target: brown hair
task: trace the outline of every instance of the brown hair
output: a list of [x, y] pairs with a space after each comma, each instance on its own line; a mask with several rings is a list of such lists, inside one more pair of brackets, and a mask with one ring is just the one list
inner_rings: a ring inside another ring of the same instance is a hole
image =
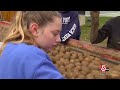
[[53, 22], [54, 18], [54, 17], [58, 17], [61, 18], [61, 16], [59, 12], [57, 11], [18, 11], [16, 14], [16, 16], [14, 20], [13, 19], [12, 24], [10, 28], [10, 32], [9, 34], [3, 42], [3, 44], [0, 50], [0, 54], [1, 54], [4, 48], [8, 42], [19, 43], [24, 42], [28, 44], [35, 44], [35, 42], [31, 33], [28, 29], [29, 29], [29, 26], [31, 22], [37, 23], [38, 25], [43, 26], [47, 25], [49, 22]]

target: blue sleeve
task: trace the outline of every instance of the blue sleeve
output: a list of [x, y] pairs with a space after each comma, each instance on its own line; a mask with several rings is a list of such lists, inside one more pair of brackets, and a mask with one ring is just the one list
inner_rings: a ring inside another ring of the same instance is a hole
[[[62, 25], [61, 38], [62, 42], [68, 41], [69, 38], [71, 38], [79, 40], [81, 32], [80, 31], [80, 25], [78, 13], [77, 11], [71, 11], [67, 13], [68, 12], [65, 13], [64, 11], [62, 14], [62, 18], [63, 16], [62, 20], [63, 24]], [[67, 24], [67, 16], [69, 18], [70, 16], [70, 21], [69, 19]]]
[[[21, 70], [22, 72], [24, 68], [24, 72], [23, 72], [26, 78], [39, 79], [62, 79], [64, 78], [57, 68], [54, 64], [50, 58], [49, 59], [47, 53], [46, 53], [42, 50], [35, 47], [31, 47], [29, 48], [26, 50], [25, 50], [27, 54], [23, 55], [22, 53], [22, 57], [23, 61], [22, 65], [19, 66], [21, 66]], [[19, 57], [21, 56], [19, 53]]]
[[62, 75], [54, 65], [51, 61], [45, 60], [43, 60], [41, 64], [37, 67], [33, 76], [34, 79], [65, 79]]

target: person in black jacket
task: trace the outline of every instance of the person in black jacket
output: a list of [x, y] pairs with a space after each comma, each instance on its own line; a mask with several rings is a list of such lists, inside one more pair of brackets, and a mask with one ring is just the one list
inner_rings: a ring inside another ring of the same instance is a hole
[[120, 50], [120, 16], [119, 16], [112, 18], [106, 22], [103, 26], [102, 28], [101, 26], [101, 28], [97, 30], [95, 29], [96, 25], [93, 25], [93, 27], [91, 31], [90, 40], [92, 44], [96, 44], [101, 42], [107, 38], [108, 36], [107, 47], [110, 48], [116, 49]]
[[62, 30], [60, 34], [61, 40], [62, 43], [66, 43], [70, 38], [78, 40], [80, 39], [80, 35], [81, 33], [80, 28], [79, 15], [78, 11], [58, 11], [61, 13], [62, 17]]

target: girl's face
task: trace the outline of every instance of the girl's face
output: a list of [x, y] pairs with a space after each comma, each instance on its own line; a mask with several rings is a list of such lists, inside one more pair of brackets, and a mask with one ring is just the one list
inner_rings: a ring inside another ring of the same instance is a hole
[[49, 23], [45, 26], [43, 27], [39, 27], [37, 30], [39, 31], [36, 31], [36, 35], [34, 39], [35, 39], [37, 46], [46, 50], [49, 51], [55, 46], [59, 43], [61, 42], [60, 36], [60, 32], [62, 28], [62, 23], [61, 18], [55, 17], [54, 20], [54, 22]]

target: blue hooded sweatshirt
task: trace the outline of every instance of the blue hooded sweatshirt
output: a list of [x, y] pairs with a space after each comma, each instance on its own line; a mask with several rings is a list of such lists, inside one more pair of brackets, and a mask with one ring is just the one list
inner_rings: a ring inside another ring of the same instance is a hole
[[78, 40], [80, 39], [80, 35], [81, 33], [80, 28], [79, 15], [78, 11], [58, 11], [61, 13], [62, 17], [62, 30], [60, 34], [61, 38], [62, 43], [63, 42], [67, 42], [69, 39], [70, 38]]
[[41, 49], [40, 49], [37, 47], [33, 45], [28, 45], [25, 43], [18, 44], [8, 43], [5, 48], [1, 56], [0, 57], [0, 79], [64, 79], [64, 78], [53, 63], [52, 62], [47, 54], [48, 53], [46, 53]]

